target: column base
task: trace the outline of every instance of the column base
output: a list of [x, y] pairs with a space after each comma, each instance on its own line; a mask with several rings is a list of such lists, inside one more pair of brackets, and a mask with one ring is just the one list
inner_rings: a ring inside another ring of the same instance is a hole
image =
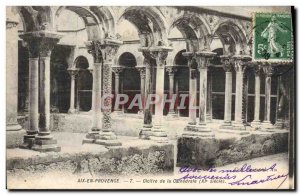
[[276, 130], [274, 125], [272, 125], [270, 121], [263, 121], [261, 124], [261, 128], [258, 130], [265, 132], [275, 132]]
[[232, 129], [232, 122], [230, 121], [224, 121], [222, 125], [220, 125], [219, 130], [222, 129]]
[[148, 124], [144, 124], [142, 128], [140, 129], [139, 138], [140, 139], [148, 140], [151, 138], [149, 138], [151, 134], [151, 131], [152, 125]]
[[184, 129], [184, 131], [197, 131], [196, 128], [196, 124], [191, 124], [189, 123]]
[[23, 142], [20, 146], [20, 148], [25, 149], [31, 149], [33, 146], [35, 141], [35, 137], [36, 137], [38, 133], [37, 131], [27, 130], [26, 133], [27, 134], [23, 136]]
[[274, 123], [275, 128], [280, 129], [284, 129], [284, 124], [283, 120], [279, 119], [277, 121], [276, 119], [275, 125]]
[[158, 126], [153, 126], [153, 127], [150, 134], [149, 138], [150, 140], [157, 141], [159, 143], [168, 143], [169, 140], [166, 133], [162, 128], [160, 125], [156, 125]]
[[97, 144], [106, 146], [110, 147], [108, 146], [121, 146], [122, 144], [117, 139], [117, 137], [114, 132], [108, 130], [102, 131], [104, 130], [100, 131], [98, 135], [95, 136], [96, 140], [95, 139], [95, 144]]
[[73, 114], [77, 112], [77, 110], [75, 109], [69, 109], [68, 112], [69, 114]]
[[167, 115], [167, 117], [173, 118], [177, 118], [178, 116], [178, 114], [174, 111], [169, 111]]
[[209, 114], [207, 114], [206, 117], [206, 121], [207, 123], [211, 123], [212, 121], [212, 116]]
[[213, 133], [211, 128], [207, 127], [206, 124], [200, 124], [198, 125], [189, 125], [186, 127], [187, 131], [185, 131], [182, 135], [182, 137], [191, 137], [195, 138], [196, 137], [201, 138], [205, 138], [210, 139], [208, 138], [213, 138], [215, 137], [214, 133]]
[[223, 128], [218, 130], [220, 131], [219, 132], [229, 133], [233, 134], [242, 135], [247, 135], [251, 133], [247, 131], [246, 132], [246, 128], [245, 125], [241, 122], [233, 122], [231, 126], [223, 126]]
[[251, 122], [250, 126], [256, 130], [260, 129], [261, 127], [261, 122], [259, 120], [255, 120]]
[[94, 128], [89, 132], [87, 133], [86, 138], [83, 139], [82, 144], [89, 143], [95, 143], [96, 137], [98, 134], [99, 136], [100, 129]]
[[62, 148], [57, 145], [57, 140], [53, 138], [53, 136], [49, 134], [40, 134], [35, 137], [34, 144], [31, 149], [35, 151], [44, 152], [60, 152]]

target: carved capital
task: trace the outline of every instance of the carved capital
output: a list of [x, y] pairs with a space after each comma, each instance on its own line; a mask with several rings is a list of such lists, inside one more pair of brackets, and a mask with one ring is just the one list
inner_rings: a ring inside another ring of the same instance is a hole
[[198, 64], [196, 58], [195, 59], [196, 54], [193, 52], [183, 52], [182, 55], [187, 58], [188, 62], [188, 66], [190, 69], [194, 69], [196, 70], [198, 66]]
[[118, 49], [122, 43], [122, 41], [111, 39], [105, 38], [107, 39], [101, 40], [89, 41], [85, 43], [89, 53], [93, 56], [95, 64], [96, 63], [104, 62], [108, 63], [112, 63], [114, 57], [117, 52]]
[[225, 72], [231, 72], [233, 69], [234, 65], [234, 61], [231, 56], [227, 55], [223, 55], [221, 56], [220, 56], [222, 64], [223, 64], [223, 69], [224, 67]]
[[70, 68], [68, 69], [67, 69], [69, 74], [70, 74], [71, 77], [75, 78], [78, 74], [78, 69], [76, 68]]
[[166, 67], [166, 71], [169, 75], [173, 75], [177, 72], [178, 68], [175, 66], [166, 66], [165, 69]]
[[112, 71], [116, 74], [114, 75], [119, 76], [122, 71], [123, 71], [124, 67], [120, 66], [112, 66]]
[[136, 67], [140, 74], [141, 78], [145, 78], [146, 72], [146, 66], [141, 65], [143, 66], [138, 66]]
[[234, 56], [233, 57], [234, 63], [234, 67], [236, 72], [240, 72], [244, 73], [245, 70], [247, 66], [250, 62], [251, 61], [251, 57], [247, 55], [236, 55]]
[[208, 51], [200, 51], [202, 52], [197, 52], [196, 54], [198, 62], [198, 69], [206, 69], [209, 65], [210, 67], [210, 61], [216, 54], [216, 53]]
[[41, 31], [33, 31], [35, 32], [24, 33], [20, 35], [20, 38], [22, 38], [29, 50], [29, 53], [30, 57], [34, 58], [41, 57], [50, 57], [51, 53], [54, 47], [60, 39], [62, 35], [55, 32]]
[[275, 70], [274, 66], [267, 64], [268, 65], [263, 65], [262, 67], [264, 74], [265, 72], [266, 77], [270, 77], [274, 74]]

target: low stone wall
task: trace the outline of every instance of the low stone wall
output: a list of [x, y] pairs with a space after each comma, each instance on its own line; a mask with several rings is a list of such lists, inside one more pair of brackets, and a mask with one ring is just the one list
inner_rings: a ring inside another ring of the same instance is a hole
[[288, 133], [276, 133], [268, 134], [254, 133], [246, 137], [222, 139], [223, 138], [215, 139], [187, 138], [182, 137], [178, 139], [177, 148], [178, 146], [177, 161], [177, 166], [193, 166], [201, 168], [206, 168], [214, 166], [220, 166], [224, 165], [254, 158], [288, 151]]
[[167, 145], [143, 147], [142, 149], [138, 147], [121, 148], [115, 148], [105, 149], [100, 152], [81, 152], [73, 154], [65, 153], [51, 153], [32, 155], [26, 158], [22, 157], [7, 158], [7, 174], [13, 175], [41, 173], [51, 171], [57, 171], [71, 173], [89, 173], [92, 175], [135, 175], [163, 173], [172, 173], [174, 168], [174, 146], [170, 144]]

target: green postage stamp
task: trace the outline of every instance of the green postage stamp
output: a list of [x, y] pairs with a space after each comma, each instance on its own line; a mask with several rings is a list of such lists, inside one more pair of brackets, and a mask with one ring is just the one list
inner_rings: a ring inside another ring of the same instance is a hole
[[293, 45], [293, 38], [292, 19], [290, 13], [276, 13], [254, 13], [253, 18], [253, 49], [252, 56], [254, 61], [268, 61], [285, 62], [292, 61], [294, 56]]

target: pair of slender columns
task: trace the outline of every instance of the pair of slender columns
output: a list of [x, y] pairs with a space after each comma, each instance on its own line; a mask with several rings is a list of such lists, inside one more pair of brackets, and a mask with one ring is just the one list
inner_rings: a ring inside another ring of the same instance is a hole
[[[246, 68], [247, 64], [251, 59], [251, 57], [246, 55], [238, 55], [234, 56], [224, 55], [221, 58], [225, 72], [225, 94], [224, 117], [224, 122], [220, 127], [220, 131], [225, 132], [240, 134], [242, 135], [247, 134], [245, 126], [243, 122], [243, 99], [244, 77], [244, 72]], [[235, 111], [234, 120], [233, 123], [231, 119], [232, 117], [231, 113], [232, 107], [232, 71], [234, 67], [236, 74], [236, 78], [235, 101]]]
[[54, 32], [44, 31], [38, 31], [34, 33], [23, 33], [20, 37], [27, 43], [30, 55], [29, 62], [29, 80], [30, 78], [29, 87], [29, 128], [26, 135], [24, 137], [24, 144], [20, 147], [27, 148], [31, 148], [31, 149], [43, 152], [54, 151], [60, 151], [60, 147], [57, 146], [57, 140], [54, 139], [50, 132], [50, 58], [51, 52], [55, 45], [59, 40], [63, 36]]
[[[169, 99], [172, 99], [174, 94], [174, 85], [175, 81], [174, 78], [175, 74], [177, 71], [177, 67], [173, 66], [166, 66], [166, 72], [168, 73], [169, 77]], [[179, 115], [177, 114], [176, 114], [174, 106], [170, 106], [168, 114], [168, 116], [176, 117]]]
[[[189, 122], [182, 136], [185, 137], [192, 137], [213, 138], [214, 134], [212, 131], [207, 125], [207, 119], [206, 121], [207, 113], [207, 75], [209, 63], [210, 59], [216, 54], [209, 51], [202, 51], [195, 54], [191, 52], [186, 52], [182, 55], [187, 56], [190, 70], [190, 95]], [[197, 78], [197, 67], [200, 73], [199, 82], [199, 119], [198, 124], [195, 123], [196, 119], [196, 106]]]
[[154, 140], [161, 143], [168, 142], [167, 135], [162, 126], [164, 102], [164, 81], [165, 65], [165, 61], [169, 51], [173, 50], [168, 47], [156, 47], [148, 49], [141, 48], [138, 50], [142, 51], [145, 58], [146, 71], [146, 75], [145, 80], [146, 80], [145, 91], [145, 95], [148, 99], [152, 88], [152, 80], [153, 76], [152, 72], [154, 65], [152, 59], [154, 59], [156, 66], [155, 65], [156, 70], [155, 93], [156, 97], [160, 100], [155, 102], [155, 114], [153, 120], [153, 126], [152, 123], [152, 116], [150, 107], [146, 106], [144, 110], [144, 123], [143, 127], [140, 132], [140, 139], [149, 139]]
[[260, 65], [256, 65], [254, 68], [255, 74], [255, 100], [254, 115], [254, 119], [251, 123], [251, 127], [253, 127], [255, 129], [259, 129], [261, 124], [260, 117], [260, 94], [261, 86], [260, 88], [261, 82], [261, 67]]
[[[117, 137], [112, 130], [111, 110], [112, 104], [112, 63], [114, 56], [122, 42], [118, 40], [110, 39], [103, 39], [105, 40], [90, 41], [86, 43], [87, 49], [88, 47], [88, 52], [92, 54], [94, 58], [93, 83], [92, 106], [92, 126], [91, 130], [83, 141], [83, 143], [94, 143], [107, 146], [119, 146], [122, 144], [117, 139]], [[101, 97], [101, 93], [102, 85], [101, 80], [103, 74], [103, 97]], [[101, 114], [101, 107], [103, 111]]]

